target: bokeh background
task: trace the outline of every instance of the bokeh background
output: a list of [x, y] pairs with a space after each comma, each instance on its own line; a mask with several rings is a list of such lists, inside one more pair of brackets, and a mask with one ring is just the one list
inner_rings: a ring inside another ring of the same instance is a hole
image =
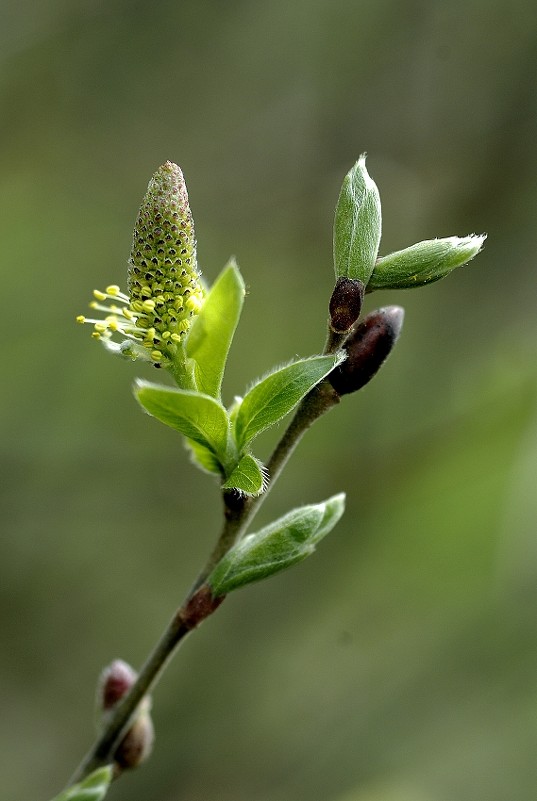
[[[363, 150], [382, 194], [384, 219], [382, 254], [431, 237], [487, 231], [487, 247], [471, 266], [428, 288], [370, 296], [368, 306], [398, 302], [406, 308], [405, 330], [396, 351], [374, 382], [319, 423], [302, 445], [256, 521], [263, 524], [297, 504], [319, 501], [342, 489], [349, 495], [346, 517], [310, 561], [236, 594], [187, 643], [165, 676], [153, 699], [158, 741], [150, 763], [112, 788], [110, 801], [531, 801], [537, 785], [537, 568], [536, 271], [537, 9], [528, 0], [432, 0], [156, 1], [96, 0], [2, 0], [0, 7], [0, 263], [2, 296], [0, 745], [3, 799], [45, 801], [58, 792], [93, 739], [93, 691], [100, 668], [118, 656], [138, 667], [196, 574], [218, 531], [221, 511], [216, 485], [191, 467], [179, 437], [140, 414], [130, 392], [134, 376], [155, 377], [149, 369], [110, 358], [73, 319], [86, 308], [93, 287], [122, 283], [136, 211], [152, 172], [167, 158], [180, 163], [187, 177], [204, 275], [211, 282], [231, 254], [237, 257], [250, 291], [224, 383], [226, 401], [273, 365], [321, 349], [333, 280], [331, 244], [332, 213], [343, 176]], [[259, 442], [258, 454], [266, 458], [274, 441], [273, 431]]]

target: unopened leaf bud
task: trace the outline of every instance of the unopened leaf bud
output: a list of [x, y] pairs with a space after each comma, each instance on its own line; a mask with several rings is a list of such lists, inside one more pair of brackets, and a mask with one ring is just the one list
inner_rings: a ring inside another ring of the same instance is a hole
[[377, 260], [367, 287], [368, 292], [379, 289], [404, 289], [417, 287], [442, 279], [455, 269], [466, 264], [481, 251], [486, 235], [471, 235], [464, 237], [452, 237], [422, 241], [405, 249], [392, 253]]
[[343, 276], [338, 278], [329, 303], [330, 323], [332, 330], [338, 333], [344, 333], [350, 330], [359, 317], [363, 301], [365, 290], [363, 282], [358, 279], [351, 279]]
[[328, 376], [331, 385], [340, 396], [354, 392], [360, 389], [371, 380], [380, 368], [393, 348], [398, 338], [402, 327], [404, 316], [404, 310], [397, 306], [389, 306], [370, 313], [345, 342], [344, 349], [347, 354], [347, 359]]
[[381, 236], [381, 208], [379, 192], [375, 182], [370, 178], [365, 165], [366, 154], [362, 154], [358, 161], [346, 176], [343, 182], [336, 208], [334, 224], [334, 262], [336, 278], [345, 277], [352, 279], [358, 279], [367, 285], [375, 264]]

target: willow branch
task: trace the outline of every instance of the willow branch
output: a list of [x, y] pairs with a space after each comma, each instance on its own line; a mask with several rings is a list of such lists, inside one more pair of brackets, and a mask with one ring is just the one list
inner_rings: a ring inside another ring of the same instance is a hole
[[213, 598], [206, 580], [216, 565], [225, 554], [243, 535], [304, 434], [318, 418], [339, 402], [339, 397], [326, 379], [311, 391], [302, 401], [267, 464], [269, 479], [267, 491], [256, 497], [247, 497], [232, 491], [224, 490], [224, 525], [220, 536], [208, 560], [182, 605], [174, 615], [142, 668], [136, 681], [128, 693], [121, 699], [100, 735], [71, 778], [70, 784], [80, 781], [99, 767], [113, 762], [114, 753], [131, 725], [141, 701], [154, 687], [186, 636], [219, 606], [224, 598]]

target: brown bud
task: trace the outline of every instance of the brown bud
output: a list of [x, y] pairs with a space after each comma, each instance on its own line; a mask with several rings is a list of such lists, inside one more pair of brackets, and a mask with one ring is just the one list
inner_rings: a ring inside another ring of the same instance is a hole
[[330, 323], [332, 330], [339, 333], [343, 333], [349, 330], [359, 317], [363, 301], [365, 289], [364, 284], [358, 279], [351, 279], [343, 276], [338, 278], [329, 303]]
[[150, 714], [147, 710], [142, 710], [125, 736], [114, 753], [114, 761], [120, 770], [136, 768], [140, 765], [148, 758], [151, 753], [154, 740], [154, 729]]
[[347, 359], [328, 376], [328, 380], [339, 395], [349, 394], [360, 389], [373, 378], [395, 345], [402, 327], [404, 315], [404, 310], [397, 306], [389, 306], [370, 313], [356, 329], [344, 344], [344, 349], [347, 353]]
[[118, 701], [127, 693], [135, 682], [137, 677], [136, 673], [131, 666], [122, 660], [117, 659], [103, 670], [100, 677], [98, 691], [98, 705], [101, 710], [106, 712], [115, 706]]

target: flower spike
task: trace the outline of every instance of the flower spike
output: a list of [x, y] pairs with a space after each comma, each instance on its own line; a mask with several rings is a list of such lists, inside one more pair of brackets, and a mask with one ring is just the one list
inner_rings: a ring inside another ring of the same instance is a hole
[[[182, 341], [190, 327], [192, 319], [199, 311], [203, 303], [204, 293], [197, 265], [194, 226], [182, 171], [177, 165], [167, 161], [152, 177], [138, 214], [134, 230], [131, 254], [128, 263], [128, 294], [124, 294], [117, 285], [110, 285], [103, 291], [95, 290], [91, 308], [105, 314], [103, 318], [76, 317], [78, 322], [94, 324], [93, 336], [104, 344], [109, 350], [128, 358], [149, 360], [159, 367], [170, 367], [176, 362], [182, 362]], [[114, 341], [114, 336], [123, 338], [123, 342]]]

